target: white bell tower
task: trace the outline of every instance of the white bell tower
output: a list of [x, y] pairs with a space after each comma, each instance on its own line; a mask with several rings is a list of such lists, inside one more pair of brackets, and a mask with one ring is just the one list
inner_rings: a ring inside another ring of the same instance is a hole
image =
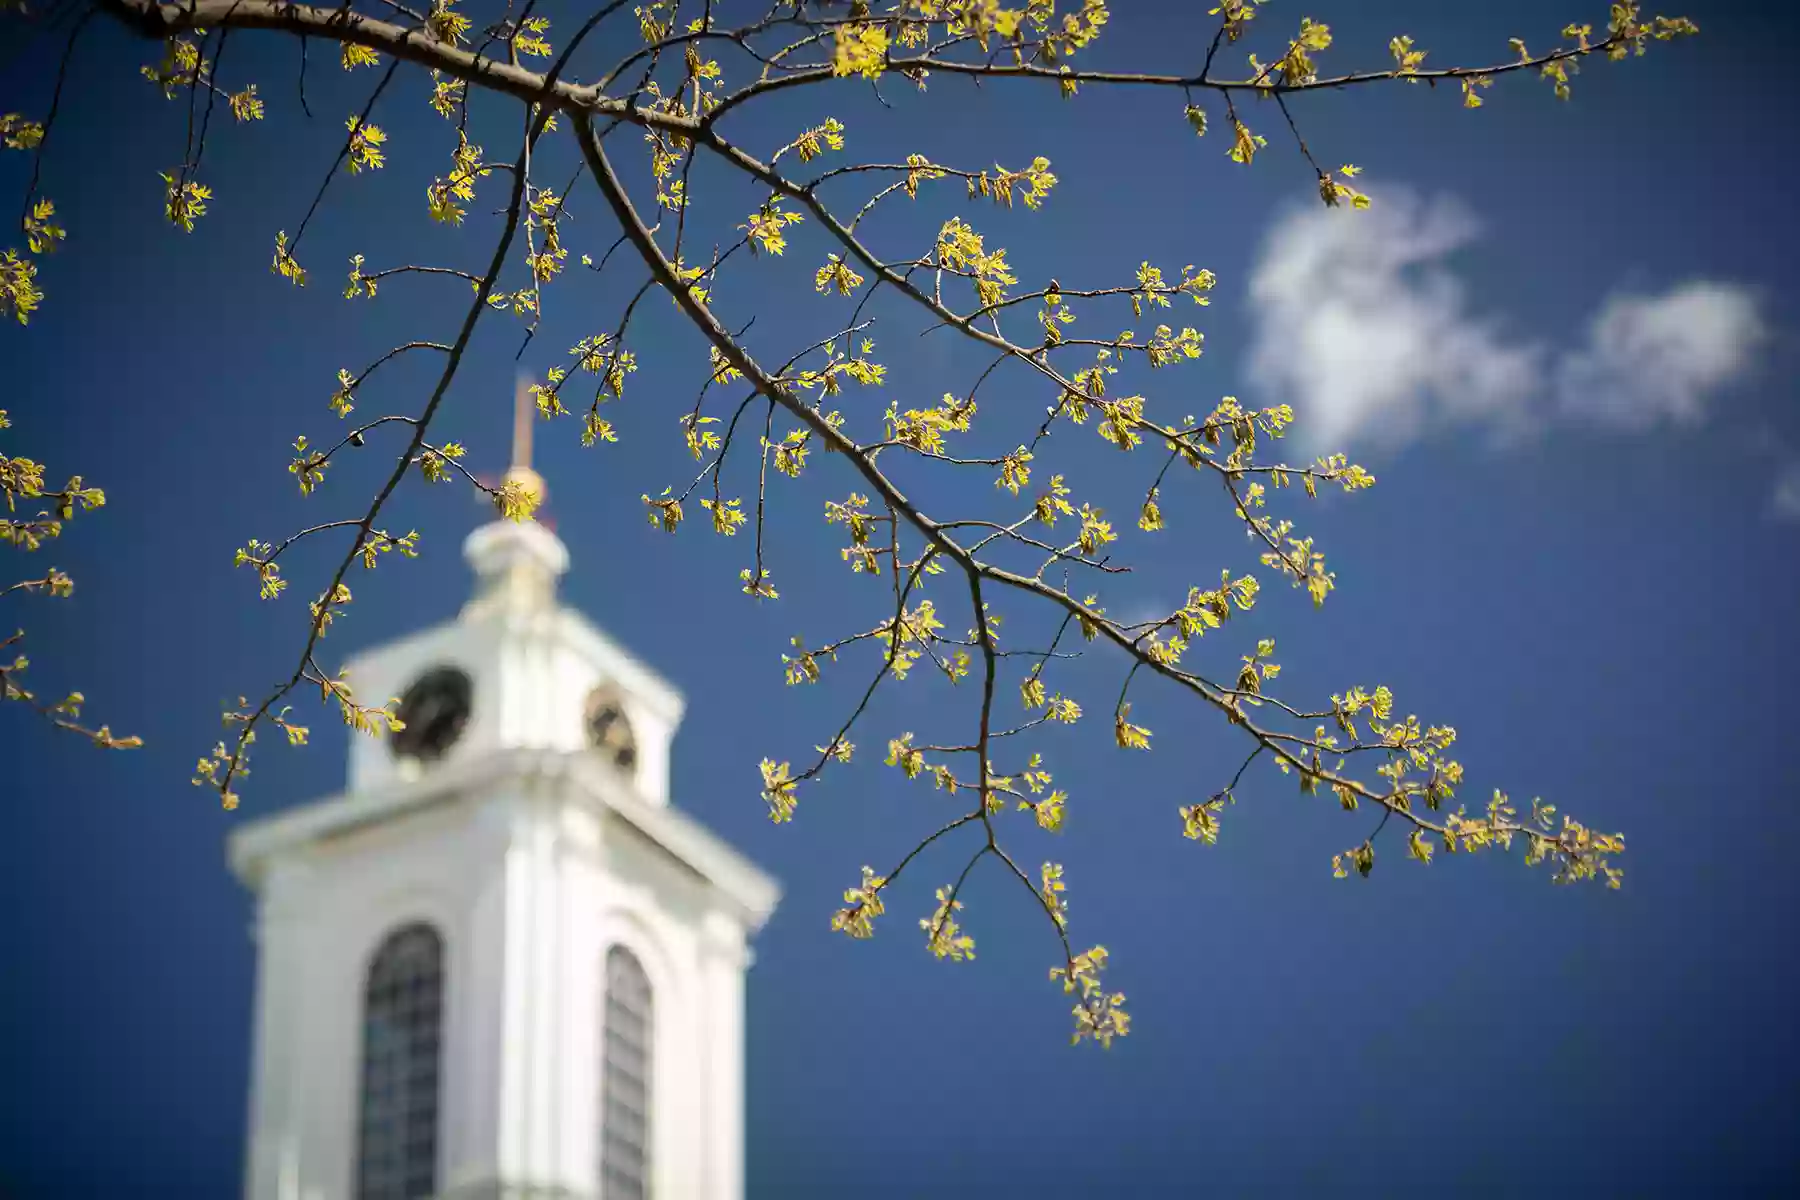
[[[345, 792], [238, 828], [229, 841], [231, 868], [257, 895], [258, 975], [245, 1195], [250, 1200], [621, 1200], [741, 1200], [743, 1193], [743, 1000], [749, 941], [779, 897], [772, 880], [670, 803], [668, 757], [683, 702], [673, 689], [554, 596], [568, 552], [541, 524], [501, 522], [476, 529], [463, 548], [478, 585], [457, 619], [369, 651], [347, 665], [359, 697], [400, 696], [405, 730], [382, 740], [355, 736]], [[511, 478], [543, 491], [529, 464], [530, 410], [521, 388]]]

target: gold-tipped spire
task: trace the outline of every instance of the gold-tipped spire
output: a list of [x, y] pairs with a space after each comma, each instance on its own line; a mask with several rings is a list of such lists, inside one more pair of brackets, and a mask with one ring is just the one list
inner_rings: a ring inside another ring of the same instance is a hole
[[[555, 605], [555, 582], [568, 566], [568, 551], [552, 531], [535, 519], [518, 522], [499, 517], [475, 529], [464, 543], [464, 553], [478, 578], [475, 592], [463, 610], [463, 619], [473, 619], [497, 612], [539, 612]], [[516, 384], [511, 466], [505, 472], [504, 483], [520, 485], [537, 495], [540, 507], [547, 493], [544, 482], [531, 466], [533, 421], [538, 417], [529, 378], [520, 374]]]
[[544, 481], [531, 466], [533, 427], [536, 405], [531, 393], [529, 377], [521, 373], [516, 379], [512, 455], [511, 463], [505, 477], [506, 481], [521, 483], [538, 497], [540, 506], [547, 497], [547, 491]]

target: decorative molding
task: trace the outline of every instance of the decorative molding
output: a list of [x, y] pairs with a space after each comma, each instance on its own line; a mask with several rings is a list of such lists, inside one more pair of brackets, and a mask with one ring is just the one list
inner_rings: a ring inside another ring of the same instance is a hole
[[420, 779], [329, 799], [241, 826], [227, 841], [232, 870], [251, 887], [259, 889], [272, 862], [302, 848], [444, 802], [487, 793], [506, 785], [564, 782], [563, 797], [575, 796], [604, 806], [707, 881], [726, 898], [750, 934], [759, 930], [781, 896], [775, 880], [681, 810], [649, 804], [619, 786], [614, 774], [582, 753], [512, 749], [471, 761], [456, 772], [433, 772]]

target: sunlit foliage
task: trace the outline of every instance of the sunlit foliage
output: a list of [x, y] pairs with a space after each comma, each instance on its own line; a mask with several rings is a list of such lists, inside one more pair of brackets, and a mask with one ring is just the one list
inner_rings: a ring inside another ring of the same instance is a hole
[[[1130, 1028], [1123, 995], [1101, 985], [1105, 947], [1076, 951], [1062, 865], [1021, 869], [1011, 847], [1105, 818], [1052, 779], [1053, 732], [1151, 753], [1172, 741], [1132, 683], [1158, 675], [1242, 738], [1247, 757], [1217, 792], [1171, 799], [1169, 833], [1208, 847], [1226, 836], [1251, 765], [1265, 759], [1304, 796], [1334, 801], [1360, 839], [1333, 862], [1338, 876], [1371, 874], [1379, 835], [1394, 822], [1415, 862], [1522, 843], [1526, 863], [1548, 863], [1557, 879], [1618, 881], [1623, 844], [1535, 801], [1524, 816], [1500, 793], [1474, 814], [1455, 799], [1464, 777], [1452, 728], [1401, 715], [1389, 688], [1357, 684], [1311, 703], [1286, 694], [1273, 640], [1237, 634], [1266, 581], [1285, 581], [1321, 607], [1337, 585], [1323, 549], [1288, 514], [1325, 487], [1355, 494], [1376, 480], [1341, 454], [1291, 464], [1274, 453], [1295, 419], [1289, 408], [1191, 400], [1177, 370], [1205, 353], [1197, 318], [1217, 280], [1208, 269], [1144, 261], [1130, 274], [1065, 286], [997, 245], [983, 203], [1039, 213], [1058, 202], [1048, 147], [1003, 147], [1004, 164], [854, 160], [857, 131], [829, 110], [846, 89], [880, 89], [884, 105], [950, 78], [1033, 88], [1051, 104], [1126, 85], [1148, 119], [1184, 123], [1195, 153], [1258, 171], [1304, 162], [1322, 203], [1356, 211], [1381, 202], [1357, 187], [1358, 167], [1321, 165], [1296, 122], [1302, 95], [1360, 85], [1424, 83], [1470, 109], [1495, 101], [1503, 77], [1534, 78], [1563, 98], [1584, 59], [1621, 59], [1696, 28], [1616, 1], [1602, 26], [1570, 25], [1543, 51], [1514, 38], [1498, 62], [1442, 67], [1412, 35], [1345, 49], [1326, 22], [1253, 0], [1218, 0], [1188, 76], [1125, 73], [1086, 66], [1116, 11], [1104, 0], [893, 0], [886, 4], [777, 0], [764, 13], [692, 0], [596, 5], [589, 20], [555, 28], [533, 6], [464, 0], [312, 6], [280, 0], [70, 0], [82, 14], [67, 37], [56, 88], [96, 14], [149, 40], [144, 102], [186, 105], [188, 134], [156, 192], [177, 237], [234, 200], [234, 183], [204, 165], [208, 137], [256, 137], [270, 104], [306, 103], [306, 84], [233, 78], [227, 39], [281, 37], [323, 47], [367, 101], [331, 132], [337, 155], [306, 212], [270, 218], [272, 274], [304, 288], [312, 262], [348, 261], [347, 302], [388, 303], [387, 277], [468, 291], [466, 318], [441, 340], [409, 342], [321, 384], [316, 423], [339, 426], [329, 437], [294, 439], [288, 472], [309, 503], [342, 505], [332, 468], [348, 447], [385, 447], [393, 473], [367, 505], [235, 551], [266, 602], [284, 598], [283, 555], [301, 540], [338, 539], [338, 568], [311, 585], [293, 674], [224, 713], [226, 737], [199, 761], [193, 780], [235, 807], [259, 731], [306, 743], [288, 699], [307, 684], [351, 727], [376, 736], [398, 727], [391, 702], [370, 704], [317, 662], [318, 645], [354, 603], [348, 573], [417, 552], [417, 534], [385, 531], [381, 516], [396, 489], [443, 482], [482, 490], [507, 519], [530, 520], [539, 494], [522, 483], [478, 481], [436, 418], [478, 321], [516, 321], [539, 365], [536, 410], [590, 447], [620, 440], [611, 412], [650, 345], [632, 340], [638, 300], [659, 288], [707, 343], [694, 405], [667, 424], [700, 471], [640, 500], [650, 523], [677, 536], [696, 509], [736, 569], [735, 591], [776, 602], [765, 517], [771, 491], [819, 482], [845, 588], [871, 605], [842, 629], [794, 637], [782, 665], [788, 684], [808, 687], [845, 673], [846, 716], [805, 758], [797, 746], [758, 757], [762, 799], [773, 822], [803, 820], [806, 791], [854, 763], [853, 733], [879, 747], [873, 766], [950, 796], [961, 812], [879, 874], [866, 865], [831, 927], [867, 939], [915, 858], [968, 848], [961, 868], [918, 921], [928, 950], [951, 963], [974, 958], [963, 885], [985, 858], [1028, 889], [1061, 951], [1052, 976], [1074, 1000], [1075, 1038], [1107, 1045]], [[5, 152], [34, 156], [17, 242], [0, 256], [0, 314], [25, 325], [56, 297], [52, 251], [76, 245], [51, 197], [60, 164], [39, 158], [54, 137], [57, 99], [22, 97], [0, 120]], [[1188, 524], [1209, 495], [1243, 528], [1257, 562], [1210, 566], [1174, 611], [1127, 625], [1101, 604], [1127, 545]], [[448, 124], [417, 208], [364, 221], [373, 245], [325, 248], [305, 235], [322, 196], [405, 157], [373, 115], [377, 103], [427, 105]], [[893, 397], [863, 307], [882, 288], [994, 357], [977, 380]], [[35, 461], [0, 455], [8, 543], [35, 552], [102, 495], [76, 479], [50, 492]], [[776, 260], [810, 254], [811, 286], [785, 302], [819, 308], [822, 337], [789, 357], [753, 345], [742, 310]], [[882, 686], [973, 688], [979, 705], [966, 735], [939, 743], [909, 730], [864, 730], [871, 695]], [[644, 280], [618, 318], [565, 350], [532, 340], [543, 312], [593, 271]], [[1137, 511], [1109, 513], [1056, 457], [1075, 438], [1094, 438], [1146, 462]], [[363, 418], [367, 380], [387, 361], [423, 353], [442, 362], [436, 385], [415, 411]], [[732, 140], [721, 118], [802, 87], [817, 95], [817, 115], [772, 148]], [[394, 220], [436, 221], [468, 254], [456, 263], [379, 265], [378, 230]], [[900, 467], [912, 478], [972, 472], [991, 481], [1006, 520], [943, 515], [928, 483], [901, 491]], [[1110, 649], [1122, 669], [1117, 694], [1078, 701], [1058, 684], [1062, 662], [1090, 646]], [[913, 246], [879, 250], [865, 230], [898, 205], [962, 205]], [[695, 231], [699, 161], [755, 189], [727, 226]], [[5, 695], [109, 747], [137, 743], [78, 725], [80, 694], [50, 705], [24, 688], [24, 656], [0, 670]], [[519, 108], [519, 139], [492, 157], [466, 133], [471, 97]], [[1009, 425], [980, 393], [1007, 366], [1047, 414]], [[638, 43], [605, 73], [572, 69], [572, 54], [600, 28]], [[1013, 645], [1005, 617], [1034, 609], [1053, 618], [1047, 643]], [[29, 7], [0, 15], [8, 42], [50, 32], [52, 20]], [[71, 582], [53, 568], [2, 593], [67, 595]], [[555, 145], [579, 166], [584, 182], [540, 178]], [[1339, 54], [1365, 64], [1333, 74]]]
[[[44, 464], [22, 456], [12, 456], [0, 444], [0, 495], [7, 511], [0, 515], [0, 543], [34, 556], [60, 537], [76, 513], [97, 510], [106, 502], [101, 488], [87, 486], [81, 476], [71, 476], [59, 490], [47, 486]], [[31, 661], [21, 650], [26, 634], [20, 629], [0, 639], [0, 701], [15, 701], [62, 729], [80, 734], [103, 748], [130, 749], [143, 745], [139, 737], [114, 735], [106, 724], [93, 729], [81, 723], [84, 695], [74, 690], [56, 702], [41, 697], [28, 686], [26, 673]], [[74, 591], [74, 579], [54, 566], [47, 566], [42, 574], [9, 583], [0, 580], [0, 600], [37, 595], [54, 599], [68, 598]], [[0, 432], [12, 428], [8, 413], [0, 409]]]

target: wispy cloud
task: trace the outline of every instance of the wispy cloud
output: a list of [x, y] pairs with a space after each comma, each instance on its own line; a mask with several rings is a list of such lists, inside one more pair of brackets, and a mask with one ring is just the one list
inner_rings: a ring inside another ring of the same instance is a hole
[[1559, 401], [1564, 411], [1626, 429], [1642, 429], [1658, 423], [1694, 424], [1704, 419], [1710, 394], [1742, 377], [1768, 334], [1753, 298], [1744, 288], [1724, 283], [1696, 279], [1654, 297], [1617, 295], [1608, 300], [1591, 322], [1587, 346], [1562, 357], [1557, 381]]
[[1500, 314], [1479, 312], [1451, 257], [1480, 234], [1479, 223], [1454, 199], [1425, 199], [1387, 187], [1376, 207], [1364, 212], [1317, 208], [1295, 210], [1276, 221], [1252, 271], [1250, 294], [1255, 331], [1247, 365], [1257, 402], [1288, 401], [1302, 420], [1296, 429], [1305, 449], [1396, 447], [1450, 426], [1475, 427], [1502, 437], [1513, 437], [1562, 419], [1629, 431], [1703, 420], [1713, 394], [1745, 375], [1768, 333], [1753, 295], [1735, 284], [1695, 279], [1654, 295], [1619, 293], [1604, 301], [1574, 344], [1557, 345], [1516, 332]]
[[1396, 445], [1419, 437], [1435, 424], [1472, 420], [1505, 422], [1517, 413], [1541, 371], [1541, 350], [1470, 314], [1461, 281], [1445, 266], [1445, 258], [1474, 238], [1478, 227], [1465, 209], [1447, 200], [1430, 203], [1384, 194], [1382, 204], [1365, 212], [1295, 210], [1280, 220], [1267, 238], [1252, 274], [1251, 301], [1256, 328], [1248, 367], [1263, 399], [1289, 400], [1302, 420], [1296, 431], [1314, 449], [1360, 441]]

